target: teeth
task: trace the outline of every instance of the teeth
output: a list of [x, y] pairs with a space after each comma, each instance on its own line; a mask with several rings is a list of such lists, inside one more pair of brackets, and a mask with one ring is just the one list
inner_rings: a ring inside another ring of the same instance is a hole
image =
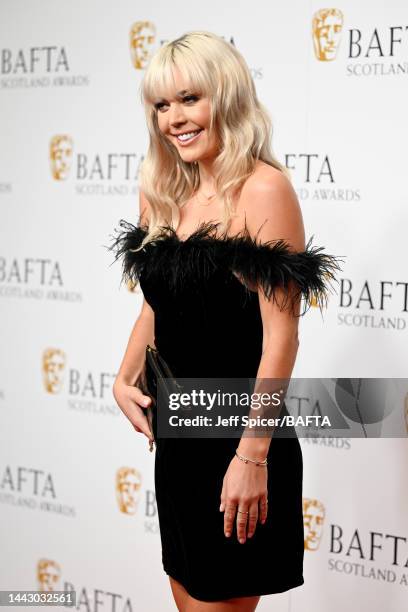
[[180, 140], [187, 140], [191, 138], [197, 134], [198, 134], [200, 130], [196, 130], [198, 131], [188, 133], [181, 135], [180, 135], [176, 137]]

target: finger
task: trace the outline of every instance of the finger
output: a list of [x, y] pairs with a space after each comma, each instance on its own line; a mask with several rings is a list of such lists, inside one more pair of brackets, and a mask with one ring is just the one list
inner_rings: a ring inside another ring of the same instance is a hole
[[224, 511], [225, 507], [225, 480], [224, 478], [221, 494], [220, 503], [220, 507], [219, 509], [221, 512]]
[[[136, 430], [142, 432], [151, 441], [153, 438], [147, 416], [146, 409], [151, 407], [151, 397], [143, 394], [138, 388], [134, 387], [131, 391], [130, 396], [130, 401], [133, 409], [128, 416]], [[143, 406], [144, 399], [148, 400], [147, 405]]]
[[140, 407], [145, 408], [151, 405], [152, 398], [148, 395], [144, 394], [139, 387], [132, 387], [130, 392], [130, 396], [132, 400], [136, 402]]
[[236, 518], [237, 536], [239, 543], [245, 543], [247, 535], [247, 526], [249, 515], [249, 509], [248, 504], [244, 506], [241, 502], [237, 509]]
[[268, 511], [268, 497], [269, 496], [266, 495], [262, 496], [259, 502], [259, 519], [262, 525], [263, 524], [267, 521], [266, 520]]
[[153, 435], [150, 429], [149, 422], [145, 413], [139, 406], [133, 406], [133, 410], [130, 413], [128, 417], [135, 430], [145, 434], [144, 435], [150, 440], [153, 440]]
[[234, 520], [236, 513], [236, 504], [233, 502], [227, 502], [226, 505], [224, 515], [224, 532], [226, 537], [230, 537], [232, 533]]
[[250, 505], [248, 519], [247, 532], [248, 538], [252, 537], [253, 536], [255, 532], [258, 519], [259, 512], [258, 511], [258, 502], [256, 502]]

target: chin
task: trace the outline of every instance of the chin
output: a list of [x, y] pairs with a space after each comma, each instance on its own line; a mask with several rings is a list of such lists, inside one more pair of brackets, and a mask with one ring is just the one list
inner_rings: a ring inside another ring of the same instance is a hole
[[187, 163], [193, 163], [197, 161], [200, 161], [201, 157], [201, 156], [182, 154], [184, 153], [183, 151], [179, 151], [179, 154], [182, 160]]

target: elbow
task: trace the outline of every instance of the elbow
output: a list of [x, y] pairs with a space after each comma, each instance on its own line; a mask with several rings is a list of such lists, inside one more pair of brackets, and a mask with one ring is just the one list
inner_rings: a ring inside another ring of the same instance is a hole
[[299, 346], [299, 338], [298, 334], [295, 334], [289, 342], [293, 348], [295, 354], [297, 353]]
[[297, 329], [296, 331], [293, 335], [292, 340], [292, 344], [296, 353], [298, 349], [300, 341], [299, 340], [299, 335]]

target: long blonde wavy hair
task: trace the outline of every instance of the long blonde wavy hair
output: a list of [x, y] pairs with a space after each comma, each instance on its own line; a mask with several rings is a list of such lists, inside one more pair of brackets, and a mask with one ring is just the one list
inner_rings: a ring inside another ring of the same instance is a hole
[[209, 98], [211, 111], [209, 131], [215, 130], [220, 145], [218, 154], [214, 162], [215, 188], [217, 197], [224, 203], [221, 230], [227, 227], [234, 213], [234, 202], [245, 181], [254, 171], [258, 159], [289, 175], [289, 171], [274, 156], [271, 149], [272, 125], [268, 111], [258, 99], [254, 83], [246, 62], [235, 46], [219, 36], [207, 31], [190, 31], [178, 38], [163, 45], [153, 56], [146, 70], [141, 87], [141, 97], [145, 112], [150, 139], [149, 147], [140, 169], [140, 186], [151, 207], [148, 232], [140, 248], [155, 236], [161, 225], [167, 224], [177, 229], [180, 219], [180, 209], [191, 197], [200, 184], [198, 162], [188, 163], [183, 161], [176, 148], [159, 129], [154, 101], [161, 97], [168, 97], [165, 93], [176, 92], [172, 71], [175, 66], [180, 72], [191, 90]]

